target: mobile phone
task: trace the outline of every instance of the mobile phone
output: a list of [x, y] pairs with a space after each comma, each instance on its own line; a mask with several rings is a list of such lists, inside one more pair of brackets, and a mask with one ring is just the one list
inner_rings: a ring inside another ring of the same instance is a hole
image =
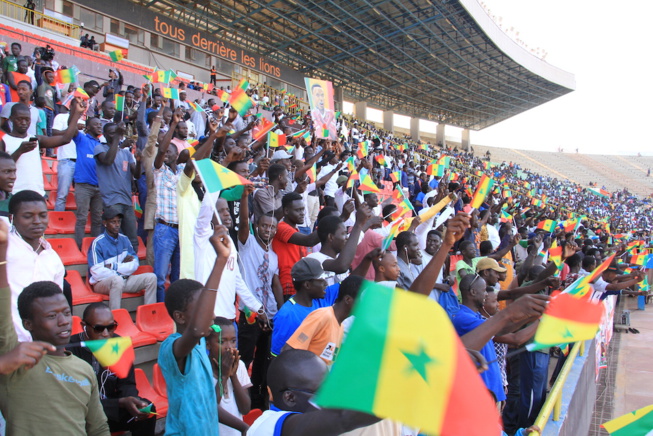
[[38, 141], [38, 138], [34, 136], [29, 138], [29, 142], [34, 142]]

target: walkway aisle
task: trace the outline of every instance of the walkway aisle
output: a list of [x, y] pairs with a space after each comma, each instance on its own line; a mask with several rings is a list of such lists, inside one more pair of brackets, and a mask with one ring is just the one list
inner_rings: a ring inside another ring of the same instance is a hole
[[637, 310], [637, 298], [626, 298], [624, 307], [631, 310], [630, 319], [632, 328], [639, 330], [641, 334], [625, 333], [614, 333], [621, 336], [621, 340], [614, 391], [614, 412], [613, 417], [617, 417], [643, 407], [653, 404], [653, 305], [649, 304], [644, 311]]

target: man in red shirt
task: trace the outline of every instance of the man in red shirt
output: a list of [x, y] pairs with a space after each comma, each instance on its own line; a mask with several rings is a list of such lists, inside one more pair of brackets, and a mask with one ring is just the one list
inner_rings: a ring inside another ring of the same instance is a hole
[[295, 294], [295, 290], [291, 275], [291, 268], [299, 260], [307, 255], [306, 247], [311, 247], [316, 245], [320, 242], [316, 231], [308, 235], [303, 234], [299, 232], [297, 226], [303, 224], [305, 212], [304, 202], [301, 195], [295, 192], [291, 192], [284, 195], [282, 199], [282, 207], [284, 216], [278, 225], [277, 232], [273, 240], [272, 245], [274, 252], [278, 254], [279, 276], [283, 291], [284, 301], [287, 301], [291, 296]]

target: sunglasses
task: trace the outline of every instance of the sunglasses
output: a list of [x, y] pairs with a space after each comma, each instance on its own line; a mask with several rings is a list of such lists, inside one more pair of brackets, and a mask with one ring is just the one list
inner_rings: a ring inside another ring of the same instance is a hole
[[469, 286], [470, 290], [477, 279], [478, 280], [480, 277], [481, 276], [477, 273], [472, 281]]
[[95, 332], [99, 334], [104, 332], [104, 330], [106, 330], [110, 333], [114, 332], [118, 325], [118, 323], [114, 321], [115, 322], [109, 325], [101, 325], [99, 324], [95, 325], [91, 325], [87, 323], [86, 322], [86, 326], [91, 327]]

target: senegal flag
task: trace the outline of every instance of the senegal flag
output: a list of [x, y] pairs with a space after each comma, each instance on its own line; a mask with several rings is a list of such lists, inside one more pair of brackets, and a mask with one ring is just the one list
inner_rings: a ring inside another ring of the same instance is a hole
[[494, 184], [494, 180], [484, 174], [483, 175], [480, 180], [472, 199], [471, 206], [472, 208], [477, 209], [482, 205], [486, 197], [491, 190]]
[[124, 56], [123, 52], [120, 48], [119, 50], [117, 50], [109, 52], [109, 55], [113, 62], [118, 62], [122, 60], [123, 60]]
[[376, 186], [369, 174], [366, 174], [360, 181], [359, 189], [363, 192], [368, 193], [375, 193], [379, 194], [380, 193], [380, 189]]
[[[496, 407], [449, 320], [448, 315], [437, 303], [423, 296], [366, 282], [354, 311], [355, 319], [331, 372], [327, 376], [316, 396], [316, 403], [322, 407], [349, 409], [370, 413], [382, 418], [388, 418], [419, 429], [427, 435], [500, 436]], [[419, 308], [421, 315], [415, 317], [415, 308]]]
[[541, 320], [532, 343], [527, 345], [528, 351], [533, 351], [562, 344], [593, 339], [598, 331], [600, 322], [604, 312], [603, 305], [594, 303], [587, 299], [576, 298], [568, 293], [561, 293], [551, 300]]
[[198, 161], [193, 159], [194, 164], [197, 171], [208, 192], [213, 193], [238, 185], [250, 184], [251, 182], [241, 176], [217, 163], [209, 158], [206, 158]]
[[611, 436], [645, 436], [650, 435], [653, 430], [653, 405], [650, 405], [614, 419], [601, 425]]
[[537, 228], [540, 229], [544, 230], [550, 233], [554, 232], [557, 225], [557, 221], [548, 219], [542, 221], [537, 224]]
[[317, 176], [317, 172], [316, 163], [314, 163], [311, 168], [307, 171], [307, 174], [309, 179], [309, 183], [314, 183], [316, 180]]
[[88, 348], [93, 354], [102, 367], [110, 369], [113, 372], [120, 378], [126, 378], [128, 375], [135, 358], [131, 337], [116, 337], [107, 339], [86, 341], [81, 342], [81, 346]]
[[369, 142], [367, 141], [363, 141], [358, 144], [357, 156], [361, 159], [365, 157], [369, 154]]

